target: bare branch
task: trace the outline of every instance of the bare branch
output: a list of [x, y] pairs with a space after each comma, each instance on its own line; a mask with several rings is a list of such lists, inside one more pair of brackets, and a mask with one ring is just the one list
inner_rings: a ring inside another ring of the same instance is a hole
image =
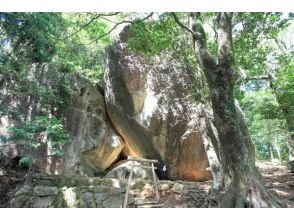
[[116, 12], [114, 13], [104, 14], [102, 13], [95, 16], [88, 22], [80, 27], [79, 29], [70, 35], [64, 38], [64, 39], [69, 38], [73, 36], [88, 26], [94, 21], [102, 17], [103, 15], [103, 17], [108, 16], [114, 16], [120, 13], [121, 12]]
[[187, 26], [182, 23], [174, 12], [171, 12], [172, 16], [174, 17], [175, 21], [179, 26], [183, 28], [189, 32], [193, 35], [196, 35], [196, 33], [191, 29]]
[[269, 80], [269, 76], [267, 75], [260, 75], [262, 76], [257, 76], [247, 77], [243, 80], [248, 81], [250, 81], [253, 80], [251, 81], [256, 80]]
[[101, 35], [89, 43], [90, 44], [91, 44], [98, 41], [99, 40], [104, 37], [108, 35], [113, 31], [120, 25], [124, 23], [132, 23], [132, 21], [124, 21], [126, 20], [122, 21], [118, 23], [117, 23], [106, 33]]
[[[113, 31], [120, 25], [125, 23], [129, 23], [131, 24], [135, 21], [128, 20], [124, 20], [122, 21], [117, 23], [106, 33], [101, 35], [89, 43], [87, 44], [91, 44], [95, 42], [96, 42], [102, 38], [108, 35]], [[149, 18], [153, 15], [153, 13], [152, 11], [149, 15], [142, 19], [139, 19], [143, 21]]]

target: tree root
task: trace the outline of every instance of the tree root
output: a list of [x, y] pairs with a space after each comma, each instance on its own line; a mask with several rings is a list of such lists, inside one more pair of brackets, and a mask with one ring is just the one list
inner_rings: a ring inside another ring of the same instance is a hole
[[224, 188], [217, 191], [212, 188], [209, 192], [209, 194], [206, 200], [206, 207], [234, 208], [234, 207], [239, 208], [282, 208], [287, 206], [281, 202], [266, 189], [263, 183], [261, 178], [257, 175], [253, 175], [257, 178], [250, 178], [246, 181], [232, 182], [226, 189]]

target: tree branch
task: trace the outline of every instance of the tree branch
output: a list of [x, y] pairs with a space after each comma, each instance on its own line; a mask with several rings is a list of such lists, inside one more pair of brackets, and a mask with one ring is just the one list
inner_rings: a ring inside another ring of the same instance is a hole
[[113, 16], [118, 14], [121, 12], [117, 12], [113, 13], [105, 14], [102, 13], [95, 16], [88, 22], [78, 29], [78, 30], [66, 37], [63, 39], [69, 38], [73, 36], [79, 32], [83, 29], [90, 25], [92, 22], [98, 19], [103, 16]]
[[286, 50], [288, 49], [284, 46], [286, 45], [281, 44], [283, 43], [278, 41], [280, 40], [277, 39], [277, 37], [275, 37], [273, 38], [275, 42], [281, 51], [284, 55], [287, 54]]
[[217, 19], [218, 27], [218, 53], [217, 58], [218, 56], [218, 62], [220, 65], [224, 65], [228, 67], [232, 64], [234, 60], [233, 61], [232, 35], [231, 14], [220, 12]]
[[196, 35], [196, 33], [191, 29], [187, 26], [182, 23], [174, 12], [171, 12], [172, 16], [173, 16], [175, 21], [179, 26], [183, 28], [189, 32], [193, 35]]
[[[113, 31], [120, 25], [125, 23], [129, 23], [131, 24], [135, 21], [128, 20], [124, 20], [122, 21], [117, 23], [106, 33], [99, 36], [95, 39], [89, 43], [87, 44], [91, 44], [95, 42], [96, 42], [102, 38], [108, 35]], [[153, 13], [152, 11], [149, 15], [142, 19], [139, 19], [143, 21], [149, 18], [153, 15]]]
[[257, 76], [247, 77], [243, 80], [248, 81], [250, 81], [253, 80], [251, 81], [256, 80], [269, 80], [269, 76], [267, 75], [263, 75], [261, 76]]

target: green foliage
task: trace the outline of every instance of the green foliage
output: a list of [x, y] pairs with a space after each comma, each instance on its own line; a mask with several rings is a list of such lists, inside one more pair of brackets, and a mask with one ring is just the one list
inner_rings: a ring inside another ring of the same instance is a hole
[[11, 127], [10, 130], [12, 133], [10, 140], [23, 145], [26, 147], [35, 149], [46, 146], [49, 148], [51, 156], [56, 156], [60, 157], [63, 156], [63, 147], [67, 142], [69, 140], [69, 136], [62, 123], [62, 122], [53, 116], [37, 116], [33, 121], [29, 121], [23, 122], [20, 127]]
[[[105, 45], [110, 43], [110, 36], [105, 34], [108, 32], [108, 26], [102, 19], [98, 19], [99, 13], [64, 13], [62, 16], [69, 30], [64, 39], [57, 44], [59, 49], [55, 57], [54, 56], [53, 61], [59, 67], [60, 71], [69, 73], [77, 71], [79, 72], [95, 84], [103, 84]], [[103, 35], [106, 35], [97, 42], [96, 38]]]
[[138, 19], [132, 24], [131, 28], [132, 34], [128, 42], [128, 47], [132, 50], [138, 53], [143, 53], [148, 56], [153, 56], [158, 54], [163, 51], [170, 51], [175, 48], [175, 45], [180, 36], [182, 32], [180, 28], [175, 24], [172, 16], [168, 13], [164, 13], [159, 16], [158, 20], [154, 21], [146, 22]]
[[33, 163], [33, 161], [31, 157], [22, 157], [19, 161], [19, 165], [24, 168], [30, 168]]
[[244, 93], [244, 97], [241, 102], [241, 104], [246, 116], [246, 121], [253, 140], [256, 147], [256, 155], [257, 159], [266, 160], [270, 160], [270, 146], [276, 146], [273, 150], [275, 158], [278, 158], [278, 154], [277, 151], [280, 151], [282, 161], [287, 161], [288, 157], [287, 140], [287, 136], [286, 123], [284, 119], [279, 112], [279, 106], [275, 97], [275, 96], [269, 88], [268, 90], [250, 91]]
[[272, 43], [270, 43], [270, 40], [274, 39], [279, 33], [289, 25], [292, 19], [292, 13], [286, 16], [282, 13], [236, 13], [233, 19], [234, 29], [233, 27], [234, 49], [236, 62], [236, 66], [240, 67], [246, 71], [247, 76], [252, 76], [261, 75], [265, 73], [266, 67], [266, 63], [269, 53], [275, 50]]
[[275, 93], [280, 104], [281, 108], [287, 116], [292, 117], [291, 120], [293, 124], [294, 122], [293, 118], [294, 112], [294, 59], [294, 52], [291, 53], [287, 55], [281, 55], [279, 58], [279, 66], [277, 70], [276, 78], [277, 78], [274, 84]]

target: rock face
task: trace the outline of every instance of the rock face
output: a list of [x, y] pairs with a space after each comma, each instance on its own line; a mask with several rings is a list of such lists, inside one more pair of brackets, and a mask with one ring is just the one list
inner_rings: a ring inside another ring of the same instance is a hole
[[[37, 150], [34, 154], [34, 158], [38, 158], [36, 162], [41, 169], [49, 174], [68, 175], [76, 174], [91, 176], [103, 173], [116, 162], [120, 156], [133, 156], [159, 160], [157, 172], [160, 177], [183, 180], [203, 181], [211, 178], [211, 172], [206, 169], [209, 165], [204, 146], [204, 141], [201, 135], [201, 127], [199, 122], [203, 120], [203, 105], [195, 102], [192, 94], [195, 89], [192, 83], [192, 77], [187, 68], [171, 59], [168, 55], [161, 55], [154, 57], [150, 64], [145, 57], [133, 53], [126, 49], [126, 43], [129, 33], [126, 28], [122, 33], [120, 39], [107, 49], [105, 76], [105, 94], [103, 98], [98, 88], [94, 87], [91, 83], [78, 75], [66, 75], [70, 86], [74, 92], [72, 104], [64, 110], [62, 117], [70, 136], [70, 141], [64, 148], [64, 158], [57, 158], [50, 156], [48, 143], [42, 150]], [[57, 76], [55, 67], [47, 65], [31, 70], [39, 73], [34, 75], [40, 76], [39, 81], [43, 83], [45, 88], [54, 89], [59, 79], [53, 79]], [[40, 114], [39, 103], [23, 105], [19, 100], [20, 105], [26, 110], [34, 109], [30, 113], [31, 118]], [[110, 174], [116, 178], [127, 177], [128, 167], [119, 167]], [[6, 118], [1, 118], [0, 135], [5, 135], [9, 132], [7, 128], [11, 122]], [[19, 156], [18, 148], [14, 148], [11, 154]], [[168, 169], [163, 175], [163, 167]], [[43, 202], [50, 203], [50, 199]], [[44, 114], [51, 114], [49, 111]], [[90, 197], [87, 193], [86, 198]]]
[[172, 179], [181, 179], [201, 181], [209, 179], [211, 176], [210, 172], [205, 170], [208, 166], [208, 160], [203, 145], [203, 141], [196, 123], [201, 116], [198, 112], [198, 105], [193, 101], [192, 94], [193, 90], [191, 77], [188, 71], [184, 67], [165, 56], [156, 57], [151, 65], [148, 65], [145, 57], [134, 54], [126, 49], [126, 45], [125, 41], [129, 32], [125, 30], [121, 35], [120, 39], [107, 49], [105, 77], [106, 90], [105, 91], [105, 99], [107, 111], [114, 126], [126, 142], [126, 147], [122, 150], [127, 155], [157, 159], [167, 164], [168, 177]]
[[124, 143], [120, 136], [114, 131], [110, 125], [106, 115], [106, 111], [103, 97], [97, 88], [93, 87], [90, 83], [84, 80], [74, 78], [72, 84], [76, 86], [75, 90], [78, 91], [73, 107], [69, 112], [67, 118], [68, 123], [67, 126], [70, 132], [71, 140], [70, 144], [65, 148], [66, 152], [65, 156], [66, 160], [66, 171], [73, 173], [86, 174], [93, 177], [94, 172], [102, 172], [110, 166], [118, 157], [124, 146]]
[[[96, 88], [87, 80], [81, 77], [77, 74], [65, 75], [61, 73], [50, 63], [32, 70], [39, 78], [35, 79], [38, 83], [42, 83], [47, 89], [56, 88], [56, 81], [60, 81], [59, 76], [64, 76], [69, 81], [69, 85], [73, 91], [73, 96], [67, 98], [71, 104], [67, 106], [62, 115], [63, 122], [69, 133], [70, 137], [69, 143], [63, 147], [64, 151], [64, 156], [60, 158], [56, 157], [50, 155], [48, 143], [46, 142], [38, 149], [32, 152], [27, 150], [28, 148], [16, 146], [12, 144], [2, 147], [0, 141], [0, 151], [12, 157], [26, 155], [32, 155], [36, 160], [37, 167], [43, 171], [50, 174], [79, 174], [91, 176], [104, 171], [115, 161], [116, 161], [124, 146], [124, 142], [120, 136], [112, 129], [106, 114], [106, 110], [104, 102], [104, 98], [101, 94], [98, 88]], [[20, 112], [31, 111], [26, 114], [32, 119], [37, 115], [44, 114], [44, 110], [37, 107], [41, 105], [35, 102], [29, 103], [25, 103], [26, 100], [16, 100], [21, 108]], [[9, 126], [20, 122], [4, 117], [0, 117], [0, 135], [9, 136]]]

